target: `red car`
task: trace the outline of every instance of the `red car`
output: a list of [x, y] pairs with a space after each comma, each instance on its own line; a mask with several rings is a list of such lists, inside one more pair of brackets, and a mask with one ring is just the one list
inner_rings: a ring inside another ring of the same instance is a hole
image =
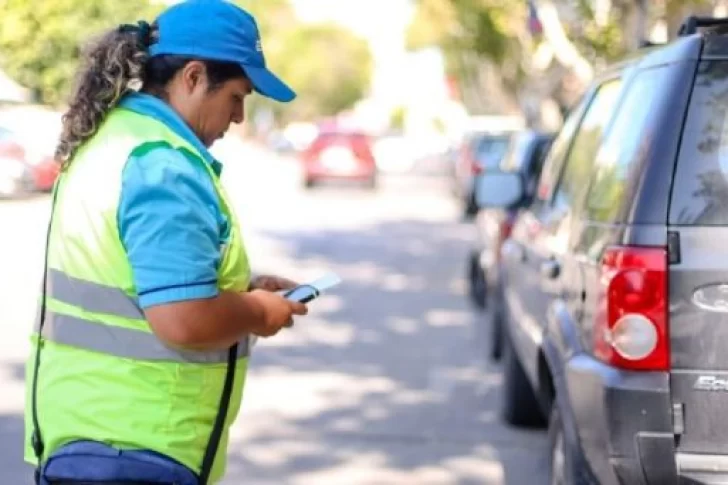
[[0, 176], [2, 180], [0, 192], [7, 196], [18, 195], [25, 192], [33, 192], [37, 191], [46, 192], [51, 191], [60, 171], [60, 167], [56, 162], [52, 153], [41, 152], [31, 146], [30, 141], [25, 141], [9, 128], [0, 126]]
[[319, 134], [316, 138], [301, 155], [304, 184], [306, 188], [312, 188], [319, 182], [325, 180], [346, 180], [362, 182], [371, 188], [375, 188], [377, 183], [377, 170], [370, 137], [360, 132], [328, 131]]

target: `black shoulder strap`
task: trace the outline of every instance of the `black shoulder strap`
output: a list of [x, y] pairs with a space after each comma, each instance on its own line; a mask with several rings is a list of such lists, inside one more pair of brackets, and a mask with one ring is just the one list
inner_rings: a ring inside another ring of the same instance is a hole
[[63, 175], [60, 174], [53, 188], [53, 193], [48, 226], [47, 230], [41, 293], [41, 298], [39, 311], [38, 332], [35, 352], [31, 394], [31, 411], [33, 428], [31, 438], [31, 443], [35, 456], [37, 460], [37, 464], [34, 476], [36, 484], [40, 484], [42, 464], [42, 458], [44, 450], [44, 445], [40, 429], [37, 406], [37, 394], [39, 371], [41, 358], [42, 340], [42, 334], [46, 313], [47, 286], [48, 264], [50, 238], [60, 181]]
[[202, 485], [208, 485], [209, 476], [219, 447], [227, 416], [233, 388], [237, 360], [238, 348], [240, 344], [236, 344], [229, 349], [226, 375], [220, 401], [218, 412], [203, 459], [199, 482]]

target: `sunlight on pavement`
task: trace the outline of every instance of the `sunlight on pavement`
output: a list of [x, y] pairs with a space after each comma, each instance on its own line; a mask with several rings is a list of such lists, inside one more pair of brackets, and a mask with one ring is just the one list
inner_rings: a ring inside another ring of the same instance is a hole
[[[327, 409], [357, 406], [365, 395], [377, 394], [384, 395], [397, 390], [397, 383], [386, 377], [362, 377], [333, 372], [298, 372], [294, 369], [285, 368], [275, 369], [269, 368], [264, 371], [252, 370], [245, 398], [245, 414], [254, 414], [261, 411], [289, 418], [299, 418], [314, 417]], [[255, 431], [247, 427], [243, 431], [243, 436], [250, 437], [255, 435]], [[290, 406], [289, 399], [295, 395], [295, 406]]]
[[[260, 339], [253, 351], [241, 413], [231, 432], [230, 461], [224, 485], [281, 485], [491, 484], [496, 485], [530, 483], [523, 478], [538, 467], [531, 456], [542, 446], [543, 434], [515, 432], [502, 425], [498, 413], [500, 373], [484, 364], [475, 318], [465, 299], [464, 255], [473, 234], [457, 220], [457, 206], [439, 187], [412, 180], [393, 181], [374, 193], [329, 187], [311, 193], [301, 190], [292, 161], [231, 141], [217, 148], [227, 156], [224, 179], [243, 221], [242, 229], [253, 272], [279, 274], [305, 282], [332, 271], [342, 276], [342, 284], [309, 305], [310, 315], [296, 319], [295, 326], [270, 339]], [[0, 205], [2, 227], [20, 228], [23, 221], [32, 221], [20, 237], [5, 238], [1, 259], [0, 295], [4, 295], [0, 347], [0, 432], [9, 451], [0, 463], [17, 485], [25, 485], [30, 473], [21, 458], [24, 364], [37, 305], [49, 198]]]

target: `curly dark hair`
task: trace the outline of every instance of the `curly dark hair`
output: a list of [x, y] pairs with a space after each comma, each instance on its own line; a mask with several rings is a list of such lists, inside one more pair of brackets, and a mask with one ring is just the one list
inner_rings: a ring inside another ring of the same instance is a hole
[[145, 64], [148, 58], [146, 46], [148, 39], [141, 39], [140, 30], [117, 28], [105, 34], [84, 52], [84, 65], [79, 72], [76, 86], [71, 98], [67, 112], [63, 115], [63, 127], [60, 139], [54, 155], [64, 166], [68, 164], [74, 153], [82, 143], [95, 134], [106, 114], [119, 100], [135, 81], [143, 81]]
[[141, 21], [137, 26], [122, 26], [106, 33], [86, 49], [83, 56], [83, 65], [78, 73], [76, 85], [71, 97], [68, 109], [62, 119], [62, 132], [54, 155], [63, 168], [67, 168], [78, 148], [95, 134], [108, 113], [128, 91], [140, 89], [163, 99], [167, 98], [166, 87], [178, 71], [192, 60], [204, 61], [210, 90], [214, 90], [228, 80], [246, 75], [238, 64], [172, 55], [148, 56], [148, 47], [159, 38], [156, 24], [149, 25]]

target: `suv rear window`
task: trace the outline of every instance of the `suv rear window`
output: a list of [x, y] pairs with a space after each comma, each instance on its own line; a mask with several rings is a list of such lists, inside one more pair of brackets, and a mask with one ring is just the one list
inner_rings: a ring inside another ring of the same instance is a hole
[[508, 136], [482, 136], [473, 140], [472, 145], [473, 155], [476, 160], [485, 168], [493, 169], [499, 166], [509, 147], [510, 139]]
[[663, 91], [654, 88], [667, 74], [665, 65], [639, 71], [627, 87], [626, 93], [620, 104], [616, 115], [609, 130], [601, 143], [592, 177], [592, 183], [587, 201], [587, 216], [589, 220], [597, 222], [624, 222], [627, 216], [626, 210], [630, 205], [628, 200], [632, 191], [630, 185], [639, 183], [642, 157], [640, 153], [644, 150], [643, 143], [649, 136], [649, 130], [654, 124], [652, 120], [657, 106], [663, 98]]
[[669, 220], [672, 225], [728, 225], [728, 60], [707, 60], [700, 62], [683, 133], [677, 167], [674, 180]]

